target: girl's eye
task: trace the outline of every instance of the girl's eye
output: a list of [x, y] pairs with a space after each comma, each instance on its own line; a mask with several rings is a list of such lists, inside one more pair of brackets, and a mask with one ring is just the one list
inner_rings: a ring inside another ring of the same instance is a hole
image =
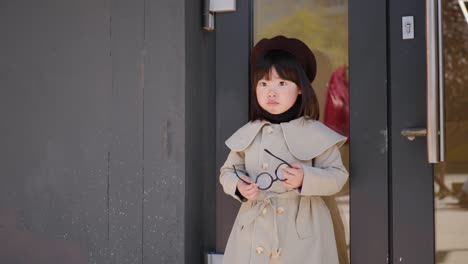
[[279, 84], [280, 86], [284, 86], [288, 83], [285, 81], [280, 81]]
[[258, 86], [266, 86], [267, 85], [266, 82], [262, 81], [259, 81], [258, 84]]

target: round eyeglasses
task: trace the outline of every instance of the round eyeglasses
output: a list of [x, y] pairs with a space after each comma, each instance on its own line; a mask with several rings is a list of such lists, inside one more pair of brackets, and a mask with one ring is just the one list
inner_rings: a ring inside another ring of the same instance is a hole
[[[266, 172], [263, 172], [257, 175], [256, 179], [255, 177], [255, 182], [260, 190], [266, 190], [270, 188], [276, 180], [277, 181], [286, 181], [286, 178], [283, 173], [283, 169], [287, 167], [292, 168], [292, 167], [289, 163], [282, 159], [276, 156], [266, 149], [264, 149], [265, 152], [279, 160], [283, 162], [276, 167], [275, 172], [275, 177], [273, 177], [270, 173]], [[248, 172], [247, 172], [243, 170], [236, 169], [236, 168], [233, 164], [234, 171], [236, 175], [240, 180], [249, 185], [252, 183], [248, 182], [240, 177], [238, 173], [239, 172], [247, 176], [249, 176]]]

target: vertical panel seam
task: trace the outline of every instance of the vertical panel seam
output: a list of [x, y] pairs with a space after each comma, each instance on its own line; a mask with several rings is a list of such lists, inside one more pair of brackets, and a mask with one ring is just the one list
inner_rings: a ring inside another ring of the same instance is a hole
[[111, 154], [109, 150], [107, 153], [107, 246], [108, 250], [107, 252], [109, 255], [110, 247], [110, 156]]
[[141, 146], [142, 152], [141, 175], [142, 188], [141, 197], [141, 263], [144, 264], [144, 238], [145, 216], [144, 210], [145, 204], [145, 81], [144, 83], [145, 77], [145, 66], [144, 68], [145, 63], [144, 56], [145, 56], [146, 34], [146, 7], [147, 1], [143, 0], [143, 23], [142, 28], [143, 32], [143, 38], [141, 48], [140, 56], [141, 60], [140, 75], [140, 83], [142, 98], [142, 136], [141, 140], [142, 148]]
[[390, 1], [386, 0], [385, 3], [386, 11], [385, 9], [386, 37], [386, 86], [387, 118], [386, 122], [387, 128], [387, 190], [387, 232], [387, 263], [393, 263], [393, 199], [392, 176], [392, 124], [391, 120], [392, 116], [391, 111], [392, 111], [391, 102], [391, 63], [390, 22]]
[[[110, 132], [109, 134], [110, 140], [108, 145], [107, 160], [107, 206], [107, 253], [106, 251], [108, 260], [110, 256], [110, 224], [111, 226], [110, 217], [111, 210], [110, 207], [110, 181], [111, 155], [112, 137]], [[112, 59], [112, 49], [113, 45], [112, 38], [112, 18], [113, 4], [113, 0], [109, 0], [109, 33], [108, 31], [109, 37], [109, 53], [111, 80], [111, 85], [110, 90], [112, 95], [114, 87], [114, 71]], [[110, 123], [109, 128], [109, 133], [112, 129], [112, 123]], [[109, 112], [112, 113], [112, 111]]]

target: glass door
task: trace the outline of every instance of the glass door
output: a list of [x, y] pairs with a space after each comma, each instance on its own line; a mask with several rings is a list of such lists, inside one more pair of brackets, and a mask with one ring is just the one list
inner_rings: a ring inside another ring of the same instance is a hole
[[[271, 38], [278, 35], [300, 39], [313, 51], [317, 61], [317, 76], [312, 85], [318, 97], [320, 112], [320, 121], [342, 135], [349, 137], [349, 59], [348, 50], [348, 0], [327, 1], [321, 0], [311, 0], [307, 1], [301, 0], [288, 1], [276, 0], [253, 0], [253, 45], [264, 38]], [[349, 263], [349, 207], [349, 182], [337, 195], [325, 199], [334, 220], [335, 236], [339, 253], [340, 263]], [[349, 143], [347, 142], [340, 150], [343, 161], [349, 172]]]
[[[468, 232], [465, 227], [468, 220], [468, 119], [468, 16], [465, 0], [441, 0], [440, 15], [431, 12], [425, 13], [426, 6], [431, 7], [437, 6], [437, 0], [433, 5], [428, 2], [391, 1], [389, 5], [389, 52], [390, 68], [389, 72], [390, 126], [389, 148], [391, 153], [390, 164], [391, 211], [390, 234], [390, 263], [432, 263], [445, 264], [468, 263]], [[434, 135], [443, 135], [440, 145], [445, 161], [433, 164], [428, 161], [431, 156], [431, 145], [424, 133], [419, 137], [409, 137], [405, 132], [415, 128], [424, 128], [429, 134], [431, 122], [437, 124], [438, 128]], [[434, 66], [438, 73], [437, 60], [431, 60], [426, 57], [439, 52], [437, 48], [432, 49], [430, 44], [433, 35], [436, 44], [440, 38], [442, 44], [440, 65], [443, 75], [433, 74], [425, 68]], [[431, 84], [432, 76], [437, 76], [443, 85], [437, 93], [435, 103], [431, 100]], [[441, 31], [426, 30], [424, 26], [437, 25], [437, 20], [441, 21]], [[414, 37], [405, 39], [401, 37], [407, 28], [414, 33]], [[433, 121], [430, 108], [438, 110], [435, 116], [439, 116], [443, 122]], [[402, 23], [408, 16], [415, 20], [413, 24]]]
[[445, 107], [445, 151], [446, 155], [445, 162], [437, 164], [434, 168], [434, 188], [435, 192], [434, 201], [435, 235], [435, 263], [442, 264], [449, 264], [464, 263], [468, 261], [468, 231], [465, 226], [468, 221], [468, 73], [468, 22], [467, 1], [457, 0], [442, 1], [442, 26], [443, 55]]
[[[317, 76], [312, 84], [318, 96], [321, 114], [319, 120], [342, 134], [349, 136], [349, 141], [341, 150], [342, 159], [350, 172], [350, 180], [336, 196], [326, 198], [328, 209], [334, 217], [334, 233], [340, 258], [340, 264], [355, 263], [363, 264], [386, 263], [388, 256], [388, 170], [387, 134], [385, 128], [387, 121], [387, 87], [386, 12], [387, 4], [385, 0], [356, 0], [349, 6], [347, 0], [297, 0], [291, 1], [254, 0], [250, 1], [237, 1], [237, 9], [234, 13], [217, 14], [216, 19], [216, 123], [217, 131], [216, 146], [217, 168], [221, 167], [228, 153], [224, 141], [248, 120], [249, 92], [249, 54], [252, 47], [261, 39], [281, 35], [299, 39], [311, 48], [317, 59]], [[231, 228], [239, 208], [239, 203], [226, 195], [218, 183], [216, 198], [216, 243], [213, 254], [208, 254], [213, 263], [218, 263], [222, 257]], [[339, 97], [333, 94], [338, 91]]]

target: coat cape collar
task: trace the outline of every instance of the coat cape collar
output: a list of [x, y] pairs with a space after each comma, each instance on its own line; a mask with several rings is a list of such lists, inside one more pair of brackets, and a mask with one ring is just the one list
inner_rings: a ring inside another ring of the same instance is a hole
[[[347, 138], [337, 133], [319, 121], [313, 120], [309, 120], [302, 117], [283, 123], [280, 124], [286, 144], [289, 150], [294, 157], [300, 160], [309, 160], [316, 157], [334, 145], [335, 145], [339, 148], [346, 142]], [[252, 142], [264, 125], [270, 124], [270, 122], [263, 120], [256, 120], [248, 123], [235, 132], [225, 143], [232, 151], [240, 152], [245, 150]]]

